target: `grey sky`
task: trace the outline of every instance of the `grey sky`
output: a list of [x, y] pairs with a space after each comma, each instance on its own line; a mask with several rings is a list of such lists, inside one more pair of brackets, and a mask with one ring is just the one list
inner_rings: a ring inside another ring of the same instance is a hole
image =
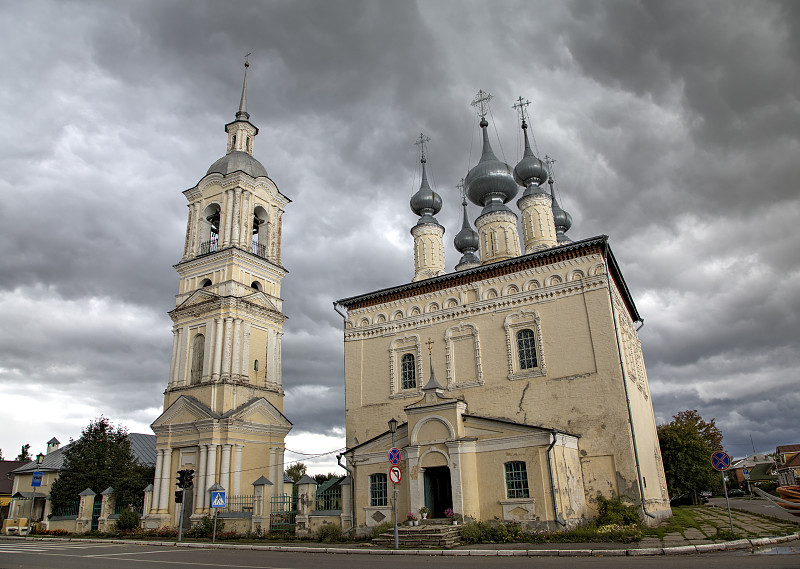
[[[430, 136], [428, 173], [446, 205], [437, 217], [445, 225], [448, 271], [459, 259], [451, 244], [461, 218], [456, 183], [478, 159], [477, 122], [469, 103], [479, 88], [491, 92], [494, 148], [513, 166], [521, 155], [519, 124], [511, 105], [519, 95], [530, 100], [531, 125], [539, 153], [553, 156], [560, 201], [574, 218], [573, 239], [607, 233], [646, 325], [640, 332], [658, 423], [681, 410], [697, 408], [706, 419], [716, 418], [730, 453], [750, 453], [750, 434], [758, 451], [800, 440], [797, 430], [800, 308], [800, 142], [800, 5], [793, 2], [472, 2], [324, 1], [288, 2], [3, 2], [0, 24], [0, 172], [0, 220], [5, 241], [0, 268], [0, 421], [0, 447], [7, 458], [28, 441], [37, 453], [53, 434], [64, 441], [101, 413], [142, 433], [160, 411], [172, 347], [168, 311], [173, 305], [187, 212], [183, 190], [194, 185], [225, 149], [224, 124], [232, 120], [239, 100], [243, 55], [252, 51], [248, 97], [251, 120], [261, 129], [253, 151], [283, 193], [292, 199], [284, 216], [285, 311], [289, 317], [283, 342], [285, 410], [298, 432], [343, 434], [342, 320], [331, 308], [333, 300], [409, 281], [413, 273], [410, 196], [420, 185], [415, 140], [421, 131]], [[306, 452], [336, 448], [336, 438], [310, 444]]]

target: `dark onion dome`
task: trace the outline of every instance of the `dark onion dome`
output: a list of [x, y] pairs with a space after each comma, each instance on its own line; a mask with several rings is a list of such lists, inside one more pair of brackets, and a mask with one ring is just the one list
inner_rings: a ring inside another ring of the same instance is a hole
[[456, 249], [461, 253], [473, 253], [479, 249], [479, 237], [476, 231], [471, 226], [468, 219], [466, 198], [462, 201], [463, 213], [463, 220], [461, 229], [454, 238], [454, 244]]
[[471, 169], [465, 178], [465, 188], [467, 197], [475, 204], [484, 207], [482, 214], [494, 211], [510, 211], [504, 204], [513, 199], [518, 191], [518, 186], [513, 177], [511, 168], [496, 157], [490, 145], [487, 131], [488, 123], [483, 117], [480, 123], [483, 133], [483, 150], [481, 158], [477, 165]]
[[549, 178], [550, 191], [552, 199], [552, 209], [557, 238], [557, 243], [566, 243], [571, 242], [571, 239], [564, 234], [572, 227], [572, 218], [570, 214], [561, 208], [557, 200], [553, 191], [553, 179]]
[[436, 192], [432, 190], [428, 182], [426, 172], [426, 159], [423, 155], [421, 159], [422, 169], [422, 179], [420, 188], [412, 197], [410, 201], [410, 207], [415, 214], [421, 217], [418, 224], [429, 223], [439, 223], [432, 217], [442, 209], [442, 199]]
[[545, 193], [539, 187], [544, 184], [548, 177], [548, 172], [545, 165], [542, 160], [535, 156], [531, 149], [527, 132], [528, 126], [523, 118], [522, 125], [525, 147], [523, 157], [514, 169], [514, 178], [518, 184], [526, 188], [525, 196], [532, 193]]
[[214, 173], [222, 174], [223, 176], [236, 171], [241, 171], [253, 177], [268, 176], [266, 169], [260, 162], [248, 153], [241, 151], [233, 151], [215, 162], [208, 170], [206, 175]]

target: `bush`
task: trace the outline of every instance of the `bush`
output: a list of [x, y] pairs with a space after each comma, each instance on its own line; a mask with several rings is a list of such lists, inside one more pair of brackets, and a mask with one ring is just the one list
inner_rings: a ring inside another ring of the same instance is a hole
[[316, 535], [317, 541], [324, 543], [332, 543], [341, 541], [343, 531], [340, 526], [335, 524], [325, 524], [317, 529]]
[[639, 515], [638, 507], [624, 504], [620, 498], [607, 499], [602, 496], [598, 496], [597, 499], [599, 506], [599, 515], [595, 521], [597, 526], [628, 526], [632, 525], [639, 526], [641, 521]]
[[137, 529], [140, 523], [140, 519], [138, 513], [129, 508], [125, 508], [119, 515], [119, 517], [116, 523], [116, 529], [119, 531], [125, 531]]
[[[211, 538], [214, 531], [214, 519], [208, 515], [204, 515], [197, 523], [192, 525], [185, 533], [186, 537], [193, 538]], [[223, 533], [224, 527], [224, 521], [221, 519], [217, 519], [217, 524], [216, 529], [218, 538]]]
[[394, 526], [392, 522], [387, 521], [373, 527], [371, 533], [371, 537], [374, 539], [380, 536], [381, 534], [393, 529]]

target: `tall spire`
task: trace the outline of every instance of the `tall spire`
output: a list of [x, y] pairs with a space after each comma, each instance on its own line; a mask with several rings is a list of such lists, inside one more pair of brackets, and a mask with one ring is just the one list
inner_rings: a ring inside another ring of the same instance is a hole
[[249, 120], [250, 116], [247, 110], [247, 99], [246, 95], [247, 87], [247, 70], [249, 67], [249, 62], [247, 58], [252, 54], [250, 52], [245, 56], [246, 58], [244, 65], [245, 68], [242, 92], [240, 101], [239, 108], [235, 116], [237, 120]]

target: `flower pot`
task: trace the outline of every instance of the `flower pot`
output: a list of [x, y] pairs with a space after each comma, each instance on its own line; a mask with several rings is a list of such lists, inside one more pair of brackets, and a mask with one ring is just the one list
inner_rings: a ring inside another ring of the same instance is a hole
[[407, 520], [407, 524], [409, 527], [414, 525], [414, 522], [410, 520]]
[[458, 525], [458, 521], [457, 520], [453, 520], [452, 523], [453, 526]]
[[427, 513], [423, 513], [421, 514], [422, 518], [423, 519], [427, 519], [428, 514]]
[[414, 526], [418, 526], [419, 525], [419, 521], [418, 520], [414, 520], [413, 523]]

